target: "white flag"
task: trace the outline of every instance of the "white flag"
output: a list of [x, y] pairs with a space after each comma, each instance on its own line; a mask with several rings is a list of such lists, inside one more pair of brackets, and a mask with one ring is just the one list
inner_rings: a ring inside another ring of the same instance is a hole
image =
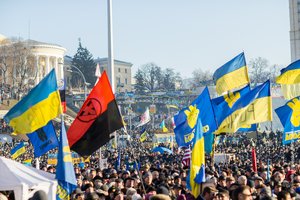
[[147, 108], [145, 112], [141, 115], [141, 119], [140, 122], [137, 126], [137, 127], [142, 126], [149, 122], [150, 120], [150, 115], [149, 108]]

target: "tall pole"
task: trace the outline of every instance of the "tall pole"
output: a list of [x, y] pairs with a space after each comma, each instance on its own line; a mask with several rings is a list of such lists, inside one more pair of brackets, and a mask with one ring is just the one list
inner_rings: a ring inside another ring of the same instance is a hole
[[[113, 93], [115, 93], [115, 87], [114, 70], [114, 63], [113, 46], [113, 37], [112, 20], [112, 0], [107, 0], [107, 4], [108, 22], [108, 75], [111, 85]], [[116, 148], [117, 150], [117, 134], [115, 131], [114, 143], [115, 141]]]

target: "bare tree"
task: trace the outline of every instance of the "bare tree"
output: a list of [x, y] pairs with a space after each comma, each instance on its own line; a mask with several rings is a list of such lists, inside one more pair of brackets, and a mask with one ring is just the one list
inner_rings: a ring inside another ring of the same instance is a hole
[[254, 85], [255, 87], [258, 83], [262, 83], [264, 82], [270, 78], [270, 68], [268, 60], [264, 58], [260, 57], [250, 60], [249, 65], [249, 71], [251, 82], [255, 84]]
[[211, 84], [213, 80], [212, 79], [212, 74], [209, 70], [205, 71], [202, 71], [201, 69], [197, 69], [192, 72], [193, 76], [193, 86], [196, 87], [202, 86], [209, 85]]

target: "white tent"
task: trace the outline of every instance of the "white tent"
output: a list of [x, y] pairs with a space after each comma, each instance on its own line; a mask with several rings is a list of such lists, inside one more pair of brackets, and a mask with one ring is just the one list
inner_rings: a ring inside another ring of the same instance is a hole
[[10, 159], [4, 157], [0, 157], [0, 191], [13, 190], [16, 200], [26, 200], [31, 197], [34, 192], [38, 190], [42, 190], [46, 192], [49, 200], [53, 199], [54, 200], [56, 199], [56, 194], [57, 182], [54, 175], [44, 171], [36, 169], [32, 167], [26, 166], [23, 164]]

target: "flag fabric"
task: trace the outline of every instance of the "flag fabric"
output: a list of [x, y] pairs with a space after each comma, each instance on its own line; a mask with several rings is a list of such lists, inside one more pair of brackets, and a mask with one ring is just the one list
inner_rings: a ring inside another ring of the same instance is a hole
[[98, 62], [96, 66], [95, 75], [96, 77], [100, 77], [101, 75], [100, 66]]
[[23, 161], [23, 164], [27, 166], [33, 166], [31, 165], [32, 159], [27, 159]]
[[141, 142], [145, 142], [143, 141], [147, 140], [147, 132], [145, 128], [143, 128], [141, 132], [140, 141]]
[[174, 105], [170, 105], [172, 104], [168, 105], [170, 104], [166, 105], [166, 106], [169, 110], [169, 108], [179, 109], [178, 106]]
[[185, 167], [189, 167], [190, 166], [191, 152], [190, 147], [188, 147], [184, 150], [184, 154], [182, 160], [182, 165]]
[[57, 82], [55, 72], [53, 68], [50, 73], [36, 86], [22, 99], [12, 108], [9, 111], [4, 117], [5, 121], [13, 128], [15, 133], [20, 133], [24, 134], [31, 133], [36, 130], [46, 125], [49, 121], [53, 119], [62, 113], [61, 104], [59, 93], [57, 89]]
[[254, 147], [252, 149], [252, 165], [253, 171], [257, 173], [257, 164], [256, 155], [256, 151]]
[[59, 88], [59, 92], [61, 101], [62, 109], [63, 113], [66, 113], [67, 108], [66, 103], [66, 99], [65, 95], [66, 89], [66, 84], [64, 79], [62, 79], [61, 82], [61, 86]]
[[295, 97], [300, 96], [300, 83], [295, 83], [297, 84], [281, 84], [281, 90], [283, 95], [286, 100], [289, 100]]
[[270, 81], [267, 81], [263, 84], [258, 86], [252, 90], [240, 97], [233, 105], [230, 109], [218, 109], [216, 114], [216, 118], [220, 128], [216, 131], [217, 134], [224, 133], [234, 133], [240, 128], [249, 125], [253, 124], [272, 120], [272, 101], [270, 91]]
[[213, 78], [216, 84], [216, 90], [219, 95], [225, 92], [242, 86], [250, 83], [248, 75], [248, 69], [247, 67], [245, 58], [244, 53], [241, 53], [235, 57], [231, 60], [216, 70], [214, 74], [213, 73]]
[[58, 147], [58, 141], [54, 127], [52, 121], [50, 120], [47, 125], [41, 128], [40, 128], [34, 132], [26, 135], [28, 136], [28, 137], [33, 146], [34, 150], [34, 157], [36, 158], [41, 156], [48, 152], [48, 151], [57, 147]]
[[160, 127], [162, 130], [162, 132], [168, 132], [168, 130], [165, 125], [165, 121], [163, 120], [160, 125]]
[[200, 184], [204, 182], [205, 182], [205, 159], [204, 144], [204, 140], [201, 121], [202, 120], [198, 119], [195, 130], [195, 137], [193, 138], [192, 147], [191, 158], [190, 169], [187, 184], [188, 182], [188, 187], [192, 192], [193, 195], [196, 199], [200, 194]]
[[21, 155], [26, 152], [26, 150], [24, 142], [22, 142], [20, 143], [10, 151], [12, 159], [16, 159], [17, 158]]
[[[212, 99], [212, 104], [214, 109], [215, 115], [216, 113], [216, 118], [223, 113], [224, 110], [230, 110], [233, 106], [235, 102], [241, 98], [241, 96], [242, 96], [248, 93], [251, 89], [250, 90], [250, 85], [246, 85], [246, 86], [240, 89], [233, 92], [229, 92], [226, 94], [222, 96]], [[243, 132], [254, 131], [257, 129], [257, 125], [255, 124], [251, 124], [253, 125], [245, 125], [237, 130], [239, 131], [237, 132]]]
[[116, 169], [119, 169], [117, 170], [121, 169], [121, 155], [119, 151], [117, 160], [116, 165]]
[[289, 65], [285, 68], [281, 69], [281, 73], [276, 79], [276, 83], [281, 84], [293, 84], [300, 83], [300, 60], [297, 60]]
[[146, 111], [142, 114], [140, 118], [141, 118], [139, 124], [136, 126], [138, 127], [142, 126], [148, 123], [148, 121], [149, 123], [151, 119], [150, 118], [150, 113], [149, 108], [146, 108]]
[[63, 120], [62, 119], [59, 145], [57, 159], [58, 160], [56, 168], [56, 178], [58, 181], [56, 199], [60, 199], [64, 200], [66, 199], [70, 199], [70, 195], [77, 187], [77, 181], [75, 175], [75, 173], [72, 161], [72, 155], [69, 146], [66, 134], [65, 127]]
[[283, 127], [284, 127], [284, 132], [282, 137], [282, 141], [284, 145], [289, 144], [298, 140], [300, 136], [300, 97], [295, 97], [289, 101], [284, 105], [276, 109], [275, 110], [275, 111], [279, 118]]
[[176, 128], [174, 129], [175, 137], [178, 146], [189, 146], [194, 138], [195, 126], [199, 117], [201, 119], [203, 126], [204, 137], [205, 143], [205, 153], [211, 153], [212, 149], [214, 135], [213, 133], [217, 128], [217, 127], [214, 115], [213, 107], [211, 101], [209, 92], [207, 86], [203, 91], [188, 107], [181, 110], [178, 114], [174, 116], [174, 120]]
[[110, 134], [115, 131], [123, 127], [122, 118], [120, 113], [113, 93], [107, 76], [105, 70], [99, 80], [90, 93], [77, 115], [70, 127], [67, 134], [68, 138], [69, 144], [72, 150], [76, 152], [82, 156], [86, 156], [90, 155], [110, 140]]
[[176, 126], [175, 124], [174, 117], [171, 117], [171, 124], [173, 128], [174, 130]]

